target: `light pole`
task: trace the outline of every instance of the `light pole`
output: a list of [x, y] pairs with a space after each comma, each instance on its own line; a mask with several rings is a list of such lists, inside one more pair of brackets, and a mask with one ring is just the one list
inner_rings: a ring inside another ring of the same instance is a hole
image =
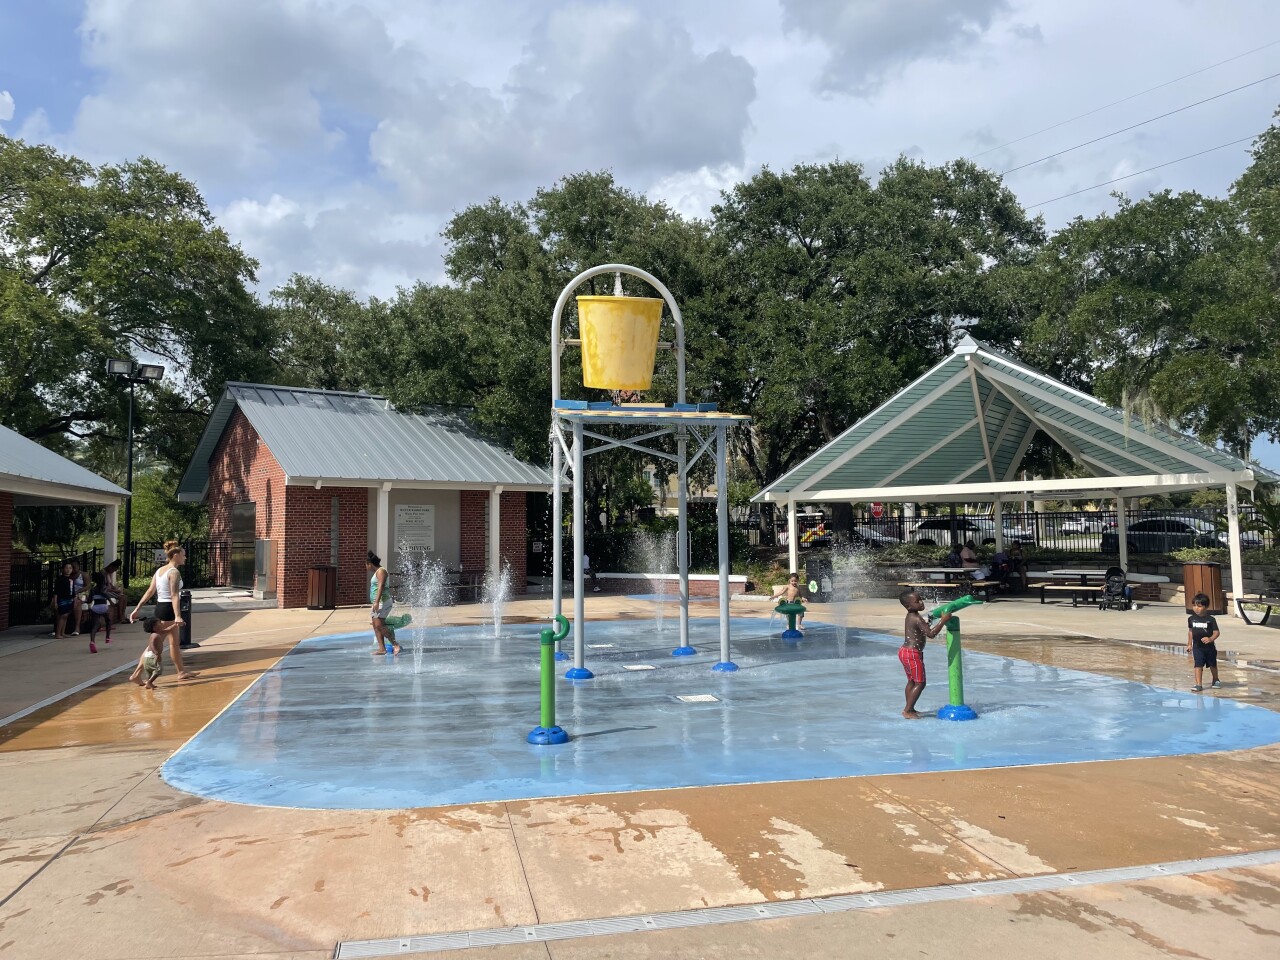
[[133, 408], [135, 384], [159, 381], [164, 376], [164, 366], [138, 363], [131, 359], [108, 359], [107, 364], [107, 374], [123, 380], [129, 383], [129, 394], [127, 428], [127, 464], [126, 487], [130, 495], [125, 502], [124, 558], [122, 583], [125, 588], [129, 585], [130, 571], [132, 565], [131, 548], [131, 517], [133, 470]]

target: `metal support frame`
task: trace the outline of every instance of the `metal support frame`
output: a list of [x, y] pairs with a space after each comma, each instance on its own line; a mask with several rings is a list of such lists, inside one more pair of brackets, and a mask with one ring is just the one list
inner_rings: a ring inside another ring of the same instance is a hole
[[[1231, 582], [1232, 592], [1235, 598], [1241, 598], [1245, 592], [1241, 551], [1238, 497], [1237, 488], [1234, 483], [1229, 483], [1224, 486], [1226, 491]], [[1227, 602], [1227, 607], [1230, 613], [1237, 617], [1243, 617], [1241, 605]]]
[[[553, 312], [551, 329], [552, 459], [553, 486], [552, 493], [552, 618], [563, 614], [563, 563], [562, 558], [563, 486], [567, 474], [572, 476], [574, 567], [573, 667], [565, 673], [567, 679], [590, 679], [593, 675], [585, 664], [584, 578], [583, 574], [584, 528], [583, 458], [591, 454], [621, 447], [675, 462], [678, 481], [678, 515], [677, 560], [680, 595], [680, 647], [672, 652], [677, 655], [697, 653], [689, 643], [689, 554], [687, 504], [687, 481], [690, 468], [715, 445], [718, 495], [721, 620], [721, 657], [716, 670], [736, 669], [729, 658], [727, 454], [727, 425], [720, 423], [702, 435], [695, 426], [683, 423], [660, 427], [633, 438], [612, 437], [585, 429], [581, 418], [562, 416], [555, 403], [560, 399], [561, 354], [566, 342], [561, 339], [561, 318], [571, 296], [582, 283], [594, 277], [611, 273], [619, 275], [614, 294], [620, 294], [622, 273], [641, 279], [658, 291], [670, 311], [675, 330], [672, 346], [677, 362], [677, 402], [684, 404], [686, 396], [683, 316], [668, 288], [652, 275], [629, 265], [605, 264], [579, 273], [561, 291]], [[650, 447], [645, 442], [675, 434], [677, 454]], [[688, 458], [688, 438], [691, 433], [697, 445], [693, 458]], [[572, 430], [572, 444], [565, 443], [566, 426]], [[585, 445], [587, 437], [598, 442], [588, 450]]]

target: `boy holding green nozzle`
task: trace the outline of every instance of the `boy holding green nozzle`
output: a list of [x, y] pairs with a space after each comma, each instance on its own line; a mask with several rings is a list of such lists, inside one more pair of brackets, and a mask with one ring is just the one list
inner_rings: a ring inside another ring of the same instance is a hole
[[905, 704], [902, 716], [907, 719], [917, 719], [923, 716], [914, 708], [926, 685], [926, 677], [923, 656], [923, 650], [927, 640], [936, 637], [951, 616], [951, 612], [944, 612], [932, 627], [921, 614], [925, 607], [924, 602], [914, 590], [905, 590], [900, 595], [900, 602], [907, 611], [904, 627], [904, 642], [899, 651], [899, 659], [906, 673]]

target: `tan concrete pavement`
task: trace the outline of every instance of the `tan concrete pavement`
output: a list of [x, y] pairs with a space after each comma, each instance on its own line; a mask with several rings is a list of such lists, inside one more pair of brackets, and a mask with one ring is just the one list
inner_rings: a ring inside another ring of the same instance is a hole
[[[142, 691], [117, 676], [0, 731], [0, 899], [0, 956], [84, 958], [330, 956], [337, 941], [692, 908], [1142, 863], [1280, 847], [1280, 747], [1194, 757], [687, 789], [405, 811], [301, 811], [220, 804], [182, 794], [161, 782], [156, 772], [166, 757], [303, 636], [362, 628], [365, 611], [261, 611], [241, 616], [205, 614], [206, 642], [192, 659], [200, 680]], [[887, 956], [1037, 951], [1047, 956], [1235, 956], [1274, 943], [1277, 873], [1269, 869], [1051, 894], [495, 950], [486, 956], [827, 956], [856, 944]], [[995, 603], [966, 612], [965, 643], [977, 649], [1173, 686], [1188, 682], [1184, 657], [1090, 638], [1108, 632], [1128, 642], [1181, 642], [1177, 609], [1104, 614], [1032, 603]], [[813, 607], [813, 619], [848, 617], [858, 625], [896, 631], [902, 616], [891, 601], [867, 601], [843, 607]], [[1275, 707], [1280, 675], [1231, 667], [1221, 694]], [[1237, 648], [1237, 633], [1263, 658], [1280, 632], [1228, 622], [1225, 648]], [[590, 617], [648, 617], [645, 602], [592, 598]], [[546, 600], [513, 603], [512, 617], [540, 617]], [[484, 619], [479, 607], [448, 610], [459, 623]], [[768, 605], [738, 600], [734, 613], [768, 615]]]

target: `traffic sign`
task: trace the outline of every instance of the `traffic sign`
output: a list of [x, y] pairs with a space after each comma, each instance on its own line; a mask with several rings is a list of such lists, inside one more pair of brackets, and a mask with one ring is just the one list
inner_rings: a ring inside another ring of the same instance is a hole
[[881, 502], [873, 502], [871, 505], [871, 516], [876, 519], [882, 519], [884, 512], [884, 504]]

